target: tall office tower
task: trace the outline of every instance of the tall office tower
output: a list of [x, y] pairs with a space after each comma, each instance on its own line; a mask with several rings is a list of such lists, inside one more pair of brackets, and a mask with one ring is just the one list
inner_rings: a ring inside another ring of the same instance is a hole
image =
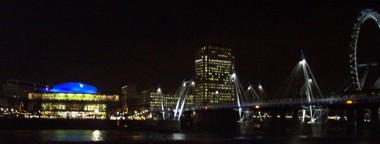
[[126, 108], [125, 110], [128, 112], [128, 107], [127, 102], [128, 98], [127, 100], [128, 92], [128, 85], [123, 85], [121, 89], [120, 102], [123, 108], [127, 107]]
[[132, 113], [137, 109], [137, 99], [138, 99], [136, 87], [136, 83], [129, 83], [126, 85], [122, 86], [121, 91], [121, 93], [120, 100], [125, 112]]
[[206, 46], [201, 48], [200, 48], [195, 57], [195, 70], [196, 78], [195, 76], [196, 86], [195, 91], [196, 95], [195, 97], [195, 101], [197, 105], [212, 105], [233, 104], [235, 98], [234, 87], [231, 81], [231, 76], [233, 72], [234, 62], [234, 58], [231, 53], [231, 49], [223, 47], [217, 46]]

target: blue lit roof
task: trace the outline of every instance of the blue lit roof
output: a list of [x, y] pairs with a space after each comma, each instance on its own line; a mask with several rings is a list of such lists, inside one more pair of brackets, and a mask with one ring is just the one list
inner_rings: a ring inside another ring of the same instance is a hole
[[97, 88], [93, 86], [84, 83], [78, 82], [68, 82], [66, 83], [55, 85], [51, 88], [53, 89], [40, 89], [44, 92], [62, 93], [88, 93], [92, 94], [97, 93]]

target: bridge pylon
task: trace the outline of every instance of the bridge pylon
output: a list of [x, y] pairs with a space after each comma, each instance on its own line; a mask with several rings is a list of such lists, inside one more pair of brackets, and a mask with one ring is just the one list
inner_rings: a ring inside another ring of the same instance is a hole
[[186, 101], [186, 100], [189, 96], [194, 90], [195, 86], [195, 82], [193, 80], [187, 81], [184, 80], [181, 84], [175, 95], [178, 97], [177, 103], [175, 108], [174, 111], [174, 115], [173, 119], [176, 120], [180, 120], [181, 117], [184, 110], [185, 105]]
[[[239, 122], [248, 121], [253, 121], [253, 117], [254, 113], [252, 108], [248, 107], [246, 107], [244, 106], [250, 105], [254, 102], [256, 102], [260, 100], [265, 94], [264, 90], [260, 83], [258, 84], [257, 89], [256, 91], [255, 88], [255, 87], [250, 84], [248, 87], [247, 91], [244, 92], [244, 91], [240, 82], [235, 72], [231, 76], [231, 84], [234, 85], [235, 90], [234, 90], [236, 97], [236, 102], [238, 107], [237, 111], [239, 112]], [[259, 111], [259, 115], [261, 119], [261, 114]]]
[[315, 101], [324, 97], [323, 93], [320, 89], [308, 63], [307, 64], [306, 58], [301, 49], [302, 57], [293, 70], [290, 75], [288, 79], [282, 92], [279, 93], [277, 98], [305, 103], [302, 107], [302, 122], [309, 120], [308, 123], [316, 123], [323, 122], [323, 119], [328, 112], [328, 109], [314, 103]]

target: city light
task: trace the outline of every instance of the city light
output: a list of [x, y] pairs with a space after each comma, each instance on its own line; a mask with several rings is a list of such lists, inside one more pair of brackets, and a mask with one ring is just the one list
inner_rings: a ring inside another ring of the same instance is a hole
[[304, 65], [306, 62], [306, 60], [304, 59], [300, 61], [300, 64]]
[[[86, 135], [86, 141], [91, 140], [98, 141], [110, 137], [110, 140], [119, 141], [137, 140], [142, 142], [146, 139], [150, 142], [154, 142], [156, 137], [160, 143], [171, 138], [159, 132], [166, 131], [162, 127], [177, 127], [190, 130], [201, 130], [210, 127], [214, 130], [219, 126], [227, 129], [225, 136], [236, 139], [242, 142], [252, 139], [272, 138], [270, 133], [287, 138], [274, 139], [276, 140], [304, 141], [303, 136], [313, 139], [323, 136], [327, 136], [332, 132], [347, 131], [356, 135], [363, 128], [370, 127], [379, 122], [378, 117], [379, 91], [378, 81], [374, 84], [378, 88], [373, 90], [369, 87], [363, 90], [352, 85], [358, 84], [364, 86], [365, 79], [356, 81], [351, 78], [347, 87], [343, 87], [341, 91], [321, 91], [317, 83], [319, 75], [313, 75], [309, 66], [314, 62], [320, 62], [320, 66], [326, 66], [323, 70], [337, 67], [325, 62], [332, 59], [326, 59], [315, 58], [307, 63], [302, 51], [302, 58], [294, 61], [295, 67], [283, 87], [276, 87], [282, 85], [282, 76], [287, 76], [288, 64], [287, 60], [294, 60], [286, 49], [277, 52], [282, 56], [259, 56], [263, 51], [252, 50], [243, 56], [249, 56], [249, 62], [235, 64], [244, 68], [234, 70], [235, 63], [247, 59], [233, 56], [228, 48], [219, 48], [223, 54], [218, 54], [217, 48], [211, 47], [203, 47], [199, 53], [205, 52], [197, 58], [193, 64], [177, 62], [195, 73], [194, 78], [188, 81], [178, 82], [179, 78], [167, 71], [183, 73], [171, 65], [163, 66], [164, 73], [155, 67], [150, 67], [153, 63], [142, 68], [137, 65], [115, 65], [116, 68], [125, 68], [133, 70], [120, 73], [96, 73], [102, 69], [91, 68], [98, 64], [94, 62], [80, 70], [99, 75], [98, 79], [108, 78], [114, 74], [122, 74], [117, 82], [133, 81], [147, 88], [146, 90], [136, 89], [136, 84], [122, 90], [120, 100], [117, 95], [109, 95], [99, 94], [95, 87], [80, 82], [71, 82], [44, 88], [42, 94], [37, 87], [31, 92], [24, 91], [29, 95], [24, 96], [9, 94], [11, 104], [5, 103], [1, 109], [1, 116], [12, 121], [15, 116], [2, 115], [4, 113], [19, 115], [18, 110], [23, 113], [30, 113], [29, 118], [43, 118], [42, 129], [50, 125], [61, 126], [55, 122], [60, 120], [48, 120], [55, 123], [46, 123], [44, 119], [62, 119], [69, 127], [63, 124], [64, 130], [77, 125], [82, 126], [82, 122], [75, 125], [70, 121], [83, 122], [88, 125], [104, 127], [108, 130], [95, 130], [96, 128], [87, 129], [83, 132], [76, 133], [71, 137]], [[143, 49], [137, 56], [130, 59], [117, 59], [103, 63], [108, 64], [113, 62], [133, 60], [145, 62], [157, 60], [156, 63], [172, 62], [165, 57], [180, 57], [191, 54], [192, 50], [185, 50], [181, 56], [174, 53], [155, 53], [160, 50], [150, 51]], [[248, 73], [266, 76], [265, 80], [273, 79], [278, 81], [262, 84], [272, 86], [267, 98], [261, 83], [249, 84], [248, 90], [244, 89], [246, 85], [240, 83], [240, 73], [245, 79], [252, 78]], [[177, 82], [167, 82], [164, 86], [169, 86], [164, 91], [159, 87], [153, 87], [151, 83], [155, 80], [149, 76], [155, 76], [159, 79], [168, 80], [174, 78]], [[191, 141], [193, 137], [198, 138], [197, 136], [184, 134], [174, 134], [173, 139]], [[130, 128], [126, 134], [118, 131], [127, 122]], [[273, 57], [280, 59], [286, 59], [262, 64], [260, 68], [256, 63], [273, 60]], [[97, 120], [76, 120], [81, 118], [88, 119], [102, 119], [104, 116], [104, 121], [115, 120], [110, 123]], [[16, 105], [27, 98], [29, 100], [25, 107]], [[336, 78], [326, 82], [332, 85], [338, 83], [340, 79]], [[100, 86], [110, 88], [119, 84], [105, 83]], [[150, 56], [162, 55], [166, 58], [162, 59], [157, 58], [145, 59]], [[208, 135], [201, 134], [201, 142], [208, 140]], [[335, 73], [340, 70], [329, 69], [325, 74]], [[145, 121], [121, 121], [122, 117], [132, 120], [147, 120]], [[341, 137], [332, 140], [339, 141], [346, 137], [343, 132]], [[146, 77], [129, 74], [138, 71], [144, 72], [138, 73]], [[72, 68], [67, 69], [62, 65], [61, 71], [76, 70]], [[148, 134], [139, 132], [145, 128], [149, 129]], [[370, 120], [372, 124], [363, 124], [363, 120]], [[325, 119], [340, 120], [343, 122], [332, 122]], [[100, 53], [96, 58], [106, 60]], [[90, 81], [86, 74], [80, 78]], [[133, 130], [138, 130], [138, 134], [128, 132]], [[174, 93], [173, 84], [179, 89]], [[76, 57], [67, 56], [67, 58], [76, 60]], [[102, 68], [113, 69], [114, 65]], [[183, 60], [193, 61], [194, 59], [183, 58]], [[350, 71], [350, 76], [358, 70]], [[239, 123], [235, 122], [239, 113]], [[15, 121], [23, 126], [23, 121]], [[16, 135], [17, 138], [23, 138], [23, 135]], [[31, 126], [38, 126], [42, 124], [36, 123]], [[355, 65], [349, 65], [357, 67], [355, 54]], [[153, 72], [156, 75], [145, 75]], [[238, 54], [243, 54], [247, 51], [242, 51]], [[252, 73], [256, 70], [262, 73]], [[219, 137], [209, 137], [213, 140]], [[284, 42], [283, 47], [289, 46]], [[61, 78], [70, 77], [60, 75]], [[230, 130], [230, 126], [237, 127]], [[147, 46], [154, 45], [148, 42]], [[55, 63], [55, 60], [46, 59]], [[193, 79], [197, 82], [196, 88]], [[286, 121], [285, 118], [294, 118]], [[147, 55], [148, 57], [143, 57], [139, 55]], [[40, 138], [34, 138], [38, 140], [45, 140]], [[281, 76], [275, 76], [278, 72]], [[235, 131], [238, 127], [240, 132]], [[274, 67], [278, 68], [266, 70]], [[321, 84], [321, 88], [326, 86]], [[125, 112], [129, 110], [129, 115]], [[247, 130], [247, 134], [242, 130]]]
[[235, 78], [236, 76], [236, 74], [234, 72], [232, 75], [232, 78]]

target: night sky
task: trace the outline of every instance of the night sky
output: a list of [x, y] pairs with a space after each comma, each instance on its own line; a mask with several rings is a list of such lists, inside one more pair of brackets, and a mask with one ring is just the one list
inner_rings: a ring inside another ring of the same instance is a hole
[[[319, 84], [327, 91], [334, 91], [340, 88], [349, 76], [348, 52], [352, 27], [360, 10], [364, 8], [371, 8], [380, 12], [380, 2], [370, 1], [350, 2], [352, 1], [333, 2], [329, 1], [282, 3], [272, 3], [265, 1], [203, 1], [153, 1], [135, 2], [127, 0], [119, 1], [69, 1], [65, 0], [57, 1], [14, 1], [0, 2], [0, 80], [16, 79], [52, 85], [70, 81], [77, 81], [96, 86], [101, 92], [112, 93], [118, 93], [122, 85], [131, 82], [137, 83], [139, 90], [160, 84], [165, 92], [175, 92], [182, 80], [191, 78], [194, 74], [194, 56], [199, 47], [211, 44], [220, 45], [231, 48], [236, 59], [236, 70], [241, 82], [245, 87], [249, 82], [256, 83], [259, 79], [269, 95], [275, 93], [284, 83], [293, 68], [301, 58], [299, 50], [303, 49], [309, 63]], [[380, 51], [380, 31], [374, 21], [368, 21], [363, 25], [359, 39], [359, 48], [358, 52], [360, 61], [373, 61], [379, 57]]]

